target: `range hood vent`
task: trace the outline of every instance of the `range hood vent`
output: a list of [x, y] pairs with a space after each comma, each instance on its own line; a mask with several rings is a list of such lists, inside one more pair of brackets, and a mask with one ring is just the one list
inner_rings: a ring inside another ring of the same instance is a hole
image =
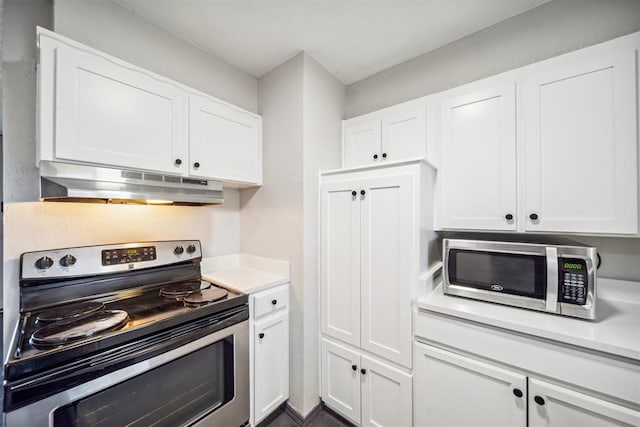
[[187, 178], [172, 175], [80, 165], [43, 161], [40, 164], [40, 196], [43, 201], [70, 201], [116, 203], [170, 204], [185, 205], [206, 205], [223, 203], [223, 185], [221, 181]]

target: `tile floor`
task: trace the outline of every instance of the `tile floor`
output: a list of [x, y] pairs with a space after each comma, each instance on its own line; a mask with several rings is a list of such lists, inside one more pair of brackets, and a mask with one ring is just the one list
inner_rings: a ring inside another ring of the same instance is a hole
[[[311, 421], [308, 427], [352, 427], [352, 424], [323, 408]], [[267, 424], [261, 423], [259, 427], [299, 427], [297, 423], [288, 415], [284, 412], [283, 412]]]

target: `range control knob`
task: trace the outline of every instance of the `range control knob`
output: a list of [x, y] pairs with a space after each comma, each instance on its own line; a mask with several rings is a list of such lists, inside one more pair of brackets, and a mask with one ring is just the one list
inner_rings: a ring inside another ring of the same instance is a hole
[[61, 258], [59, 262], [61, 266], [65, 267], [69, 267], [75, 264], [77, 260], [76, 259], [73, 255], [69, 254], [67, 254]]
[[36, 260], [35, 265], [38, 269], [42, 269], [42, 270], [50, 268], [53, 265], [54, 261], [50, 257], [44, 256]]
[[174, 249], [174, 254], [178, 255], [182, 255], [180, 254], [184, 253], [184, 248], [181, 246], [176, 246]]
[[196, 250], [196, 249], [195, 245], [188, 245], [186, 251], [187, 249], [187, 253], [191, 254], [195, 252]]

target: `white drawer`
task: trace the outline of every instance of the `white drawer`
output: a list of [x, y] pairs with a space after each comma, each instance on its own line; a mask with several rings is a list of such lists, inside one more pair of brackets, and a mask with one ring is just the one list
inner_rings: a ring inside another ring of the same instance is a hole
[[275, 288], [263, 291], [258, 293], [253, 296], [254, 302], [254, 319], [257, 319], [262, 316], [269, 314], [278, 310], [286, 308], [288, 304], [288, 285], [283, 285]]

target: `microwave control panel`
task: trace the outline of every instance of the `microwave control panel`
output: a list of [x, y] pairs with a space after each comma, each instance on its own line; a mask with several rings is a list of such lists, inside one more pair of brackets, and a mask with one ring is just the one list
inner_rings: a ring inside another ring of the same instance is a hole
[[559, 258], [559, 293], [558, 298], [559, 302], [574, 304], [579, 305], [585, 305], [588, 291], [587, 269], [586, 261], [582, 259], [564, 258]]

